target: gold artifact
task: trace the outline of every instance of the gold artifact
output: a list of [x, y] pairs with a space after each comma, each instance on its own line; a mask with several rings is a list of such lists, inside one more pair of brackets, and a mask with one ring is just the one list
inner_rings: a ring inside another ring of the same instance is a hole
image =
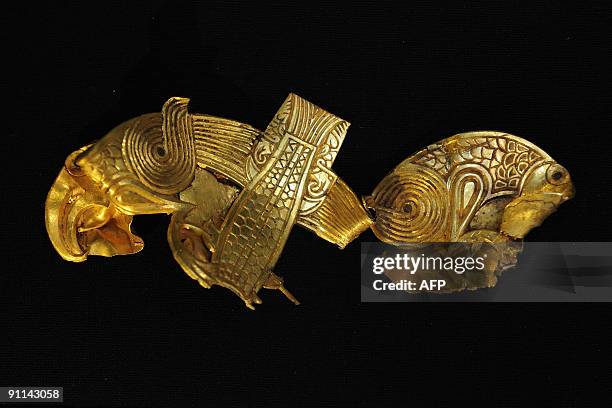
[[568, 172], [541, 149], [526, 140], [506, 133], [490, 131], [480, 131], [459, 134], [429, 146], [403, 161], [379, 183], [372, 195], [364, 198], [365, 205], [375, 213], [375, 221], [371, 229], [379, 239], [390, 244], [429, 242], [496, 242], [521, 239], [533, 228], [539, 225], [564, 202], [573, 197], [574, 189]]
[[520, 240], [574, 193], [568, 172], [537, 147], [518, 137], [497, 132], [474, 132], [457, 135], [424, 149], [401, 163], [377, 186], [372, 195], [361, 199], [330, 169], [350, 124], [296, 95], [290, 93], [264, 132], [239, 122], [213, 116], [187, 112], [188, 99], [173, 97], [164, 104], [162, 112], [142, 115], [119, 125], [98, 141], [69, 155], [48, 195], [45, 208], [46, 227], [53, 246], [64, 259], [80, 263], [90, 255], [109, 256], [134, 253], [143, 249], [143, 241], [129, 230], [134, 214], [172, 213], [167, 237], [174, 257], [188, 275], [207, 288], [218, 284], [235, 292], [250, 308], [262, 302], [257, 294], [261, 288], [278, 289], [294, 302], [298, 301], [283, 287], [283, 280], [272, 271], [295, 223], [342, 248], [370, 226], [380, 240], [396, 245], [439, 241], [494, 242]]

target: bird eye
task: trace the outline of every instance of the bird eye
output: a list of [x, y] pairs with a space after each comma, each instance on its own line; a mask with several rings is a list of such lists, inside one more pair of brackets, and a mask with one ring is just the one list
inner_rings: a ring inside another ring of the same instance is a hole
[[549, 182], [556, 185], [560, 184], [564, 182], [567, 176], [567, 171], [561, 166], [557, 164], [552, 164], [549, 168], [547, 172], [547, 177]]
[[82, 148], [70, 154], [67, 158], [65, 162], [65, 167], [68, 173], [73, 176], [83, 176], [83, 170], [79, 164], [79, 162], [85, 155], [91, 146], [91, 145]]

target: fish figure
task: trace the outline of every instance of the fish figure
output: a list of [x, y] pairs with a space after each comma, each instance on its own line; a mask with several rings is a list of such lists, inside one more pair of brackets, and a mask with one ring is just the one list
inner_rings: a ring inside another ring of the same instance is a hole
[[525, 139], [502, 132], [490, 131], [479, 131], [458, 134], [429, 146], [406, 159], [396, 167], [380, 182], [371, 195], [364, 198], [365, 205], [375, 214], [375, 221], [371, 228], [380, 240], [393, 244], [428, 242], [456, 242], [520, 240], [533, 228], [539, 225], [564, 202], [574, 196], [574, 188], [568, 171], [541, 149]]
[[49, 192], [45, 208], [46, 227], [53, 246], [64, 259], [76, 262], [85, 261], [88, 255], [109, 256], [134, 253], [143, 249], [143, 241], [130, 230], [133, 215], [161, 213], [172, 214], [167, 237], [175, 258], [187, 274], [205, 287], [220, 285], [238, 294], [249, 308], [261, 302], [256, 293], [262, 288], [278, 289], [293, 301], [298, 302], [284, 287], [282, 279], [272, 272], [293, 226], [299, 224], [342, 248], [371, 225], [371, 220], [361, 201], [331, 168], [350, 124], [294, 94], [290, 94], [264, 133], [240, 122], [208, 115], [190, 114], [187, 109], [189, 99], [174, 97], [165, 102], [161, 113], [145, 114], [121, 124], [96, 143], [83, 147], [69, 156]]
[[[381, 241], [398, 246], [435, 242], [517, 242], [575, 193], [568, 171], [537, 146], [519, 137], [500, 132], [487, 131], [463, 133], [431, 145], [402, 162], [378, 184], [371, 195], [360, 198], [331, 170], [350, 123], [295, 95], [290, 93], [264, 132], [238, 121], [188, 111], [189, 98], [171, 97], [158, 113], [145, 114], [120, 124], [101, 139], [70, 154], [50, 190], [45, 205], [45, 223], [52, 245], [64, 260], [82, 263], [89, 255], [111, 256], [137, 253], [145, 243], [130, 230], [133, 215], [163, 213], [171, 215], [167, 238], [174, 257], [185, 272], [205, 288], [220, 285], [236, 293], [250, 309], [262, 302], [258, 295], [260, 288], [278, 289], [296, 304], [297, 300], [284, 286], [283, 279], [272, 272], [294, 225], [300, 225], [342, 249], [369, 227]], [[518, 252], [514, 248], [497, 256], [500, 261], [493, 269], [512, 263], [504, 259]]]

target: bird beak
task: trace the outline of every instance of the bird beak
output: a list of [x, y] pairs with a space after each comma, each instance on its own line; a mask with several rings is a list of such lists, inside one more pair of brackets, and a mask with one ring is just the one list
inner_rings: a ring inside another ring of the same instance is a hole
[[506, 235], [515, 239], [522, 239], [534, 228], [540, 226], [545, 219], [550, 215], [555, 212], [562, 203], [572, 198], [574, 194], [573, 186], [570, 185], [563, 193], [553, 192], [548, 192], [530, 193], [519, 196], [508, 204], [504, 210], [500, 231]]
[[124, 254], [130, 254], [140, 251], [143, 247], [143, 240], [130, 232], [132, 216], [121, 213], [105, 199], [104, 195], [93, 186], [85, 175], [76, 176], [72, 174], [64, 167], [60, 172], [48, 194], [45, 207], [45, 221], [48, 234], [54, 247], [61, 257], [68, 261], [79, 262], [85, 261], [88, 255], [110, 256]]

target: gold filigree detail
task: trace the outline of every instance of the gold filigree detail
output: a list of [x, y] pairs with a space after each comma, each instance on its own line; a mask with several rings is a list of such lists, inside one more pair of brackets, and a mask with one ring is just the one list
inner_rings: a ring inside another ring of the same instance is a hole
[[[490, 131], [479, 131], [459, 134], [432, 145], [405, 160], [380, 182], [371, 195], [365, 198], [366, 205], [377, 215], [372, 229], [380, 240], [393, 244], [424, 242], [457, 242], [478, 240], [493, 233], [513, 239], [522, 239], [533, 227], [537, 226], [561, 204], [573, 196], [574, 188], [568, 172], [541, 149], [526, 140], [513, 135]], [[475, 234], [481, 227], [489, 232]], [[555, 181], [550, 174], [555, 173]]]
[[[369, 195], [361, 200], [331, 168], [346, 135], [350, 123], [291, 93], [263, 132], [239, 121], [188, 112], [188, 98], [171, 97], [158, 113], [145, 114], [120, 124], [97, 142], [77, 150], [68, 157], [48, 195], [45, 207], [46, 227], [53, 246], [64, 259], [81, 263], [90, 255], [110, 256], [135, 253], [143, 248], [142, 240], [129, 230], [133, 215], [160, 213], [172, 214], [167, 238], [175, 258], [184, 271], [204, 287], [220, 285], [236, 293], [251, 308], [262, 301], [257, 294], [261, 288], [278, 289], [294, 302], [298, 302], [273, 270], [294, 225], [302, 226], [342, 248], [370, 226], [379, 239], [395, 245], [441, 241], [488, 242], [517, 242], [573, 194], [573, 186], [566, 170], [535, 145], [515, 136], [499, 132], [473, 132], [456, 135], [432, 145], [403, 161]], [[514, 257], [500, 252], [498, 267]]]
[[142, 249], [142, 241], [130, 232], [131, 216], [139, 214], [164, 213], [173, 214], [167, 237], [175, 258], [188, 275], [205, 287], [221, 285], [238, 294], [249, 307], [261, 302], [256, 293], [262, 288], [278, 289], [293, 301], [298, 302], [283, 286], [283, 280], [272, 272], [292, 228], [297, 222], [327, 240], [343, 247], [371, 224], [369, 216], [354, 193], [332, 172], [331, 167], [348, 127], [348, 123], [296, 95], [290, 94], [266, 130], [262, 132], [246, 124], [214, 116], [188, 113], [186, 98], [170, 98], [159, 113], [145, 114], [121, 124], [101, 140], [76, 152], [70, 156], [50, 192], [46, 204], [46, 224], [52, 243], [61, 256], [70, 261], [84, 261], [88, 255], [112, 255], [132, 253]]

